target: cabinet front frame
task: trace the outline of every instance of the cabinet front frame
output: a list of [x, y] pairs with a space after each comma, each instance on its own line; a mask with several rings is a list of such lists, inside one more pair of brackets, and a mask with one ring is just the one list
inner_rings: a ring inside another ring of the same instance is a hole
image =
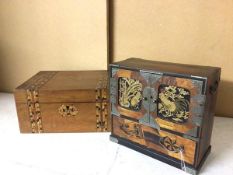
[[[203, 77], [198, 77], [187, 75], [183, 75], [168, 73], [163, 73], [152, 71], [146, 71], [142, 70], [132, 69], [121, 67], [111, 67], [111, 77], [115, 82], [116, 86], [115, 93], [110, 92], [110, 99], [115, 98], [115, 102], [111, 101], [112, 110], [114, 115], [121, 116], [135, 121], [139, 121], [139, 123], [145, 124], [155, 128], [161, 128], [172, 132], [176, 132], [181, 135], [185, 135], [189, 137], [199, 137], [200, 133], [205, 106], [206, 88], [207, 78]], [[158, 100], [159, 94], [158, 90], [160, 85], [165, 85], [178, 87], [186, 89], [190, 92], [189, 111], [189, 116], [186, 122], [182, 123], [174, 122], [167, 120], [165, 120], [158, 116]], [[133, 111], [120, 106], [119, 103], [118, 84], [118, 80], [122, 77], [129, 78], [133, 79], [138, 80], [142, 83], [143, 99], [148, 99], [142, 101], [142, 106], [141, 110], [137, 111]], [[155, 101], [155, 103], [152, 102]]]

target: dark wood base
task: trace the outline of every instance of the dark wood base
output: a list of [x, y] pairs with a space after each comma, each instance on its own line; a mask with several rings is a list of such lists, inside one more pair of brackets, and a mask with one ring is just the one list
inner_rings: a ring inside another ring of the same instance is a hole
[[[182, 169], [181, 165], [181, 161], [177, 159], [169, 157], [166, 155], [159, 153], [158, 153], [153, 150], [153, 151], [143, 146], [136, 143], [134, 143], [126, 139], [114, 135], [110, 135], [110, 140], [117, 143], [130, 148], [137, 151], [149, 156], [156, 159], [168, 164], [177, 168]], [[197, 168], [196, 168], [191, 165], [185, 163], [186, 171], [188, 173], [193, 175], [197, 175], [206, 159], [211, 151], [211, 147], [210, 145]]]

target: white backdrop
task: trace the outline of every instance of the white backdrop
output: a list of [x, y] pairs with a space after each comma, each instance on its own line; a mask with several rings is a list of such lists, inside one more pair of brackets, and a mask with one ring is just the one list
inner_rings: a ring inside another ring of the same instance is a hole
[[[109, 137], [110, 133], [81, 133], [67, 134], [19, 134], [18, 124], [13, 95], [0, 93], [0, 175], [13, 175], [17, 174], [28, 175], [132, 175], [179, 175], [186, 174], [185, 172], [125, 147], [109, 141]], [[205, 163], [200, 174], [205, 175], [221, 175], [219, 174], [229, 175], [233, 175], [233, 145], [232, 136], [233, 120], [228, 118], [215, 118], [214, 129], [212, 143], [212, 152]]]

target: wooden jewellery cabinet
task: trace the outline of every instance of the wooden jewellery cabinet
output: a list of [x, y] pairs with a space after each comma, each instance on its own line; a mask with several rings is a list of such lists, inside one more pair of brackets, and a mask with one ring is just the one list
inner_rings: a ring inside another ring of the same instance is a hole
[[214, 115], [214, 111], [217, 93], [217, 89], [220, 78], [220, 68], [204, 66], [199, 66], [169, 63], [162, 62], [148, 61], [141, 59], [131, 58], [124, 61], [117, 62], [110, 65], [110, 96], [111, 110], [112, 130], [110, 138], [113, 141], [126, 146], [174, 166], [192, 174], [196, 174], [205, 160], [209, 153], [211, 148], [210, 144]]

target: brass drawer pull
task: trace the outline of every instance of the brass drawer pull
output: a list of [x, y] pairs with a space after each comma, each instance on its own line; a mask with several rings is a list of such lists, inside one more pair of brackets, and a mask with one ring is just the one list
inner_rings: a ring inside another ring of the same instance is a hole
[[73, 105], [64, 105], [64, 104], [60, 106], [58, 110], [60, 115], [63, 117], [76, 117], [78, 113], [78, 112], [77, 108]]

